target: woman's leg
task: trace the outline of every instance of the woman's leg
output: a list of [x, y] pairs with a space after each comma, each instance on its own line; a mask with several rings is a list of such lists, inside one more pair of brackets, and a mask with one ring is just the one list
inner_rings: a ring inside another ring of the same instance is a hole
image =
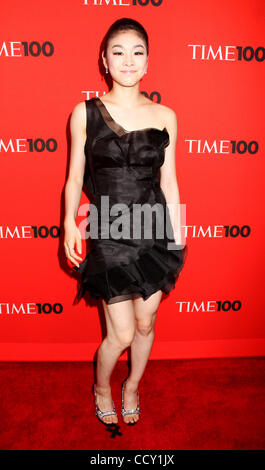
[[[132, 300], [128, 300], [108, 305], [103, 298], [102, 300], [106, 321], [107, 331], [107, 335], [102, 342], [98, 350], [97, 367], [97, 385], [96, 387], [97, 403], [101, 411], [112, 410], [112, 401], [110, 381], [111, 375], [115, 365], [120, 355], [131, 343], [135, 334], [135, 318], [133, 302]], [[118, 420], [115, 414], [101, 418], [107, 423], [117, 422]]]
[[[124, 388], [124, 405], [125, 409], [135, 409], [137, 405], [137, 396], [136, 392], [138, 387], [139, 382], [144, 372], [153, 344], [155, 333], [155, 323], [158, 309], [162, 295], [162, 291], [160, 290], [151, 295], [145, 302], [142, 298], [133, 299], [136, 322], [136, 329], [135, 336], [131, 344], [131, 371]], [[131, 414], [123, 417], [125, 422], [133, 422], [139, 419], [139, 414]]]

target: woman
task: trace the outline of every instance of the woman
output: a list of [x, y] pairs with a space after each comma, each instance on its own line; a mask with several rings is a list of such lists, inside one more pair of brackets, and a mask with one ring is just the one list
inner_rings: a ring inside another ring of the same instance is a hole
[[[94, 97], [76, 105], [71, 116], [71, 129], [72, 141], [70, 169], [65, 191], [66, 211], [64, 224], [65, 232], [64, 244], [66, 256], [83, 276], [78, 296], [79, 300], [87, 289], [93, 298], [102, 299], [107, 328], [107, 335], [98, 349], [97, 377], [94, 393], [97, 417], [105, 424], [117, 423], [118, 419], [111, 393], [110, 378], [118, 358], [127, 347], [131, 346], [131, 369], [129, 377], [122, 383], [122, 415], [125, 423], [134, 424], [138, 421], [140, 412], [138, 386], [143, 374], [152, 348], [157, 311], [163, 291], [168, 294], [173, 288], [184, 263], [187, 246], [181, 245], [180, 224], [173, 221], [172, 212], [169, 221], [170, 236], [157, 239], [153, 230], [151, 238], [146, 238], [141, 231], [140, 238], [127, 237], [119, 238], [112, 236], [108, 238], [95, 237], [91, 242], [92, 248], [83, 262], [81, 256], [81, 235], [75, 221], [80, 200], [83, 183], [91, 190], [96, 208], [100, 210], [101, 196], [109, 197], [110, 203], [125, 203], [131, 214], [133, 203], [149, 204], [151, 208], [157, 203], [158, 211], [158, 226], [164, 230], [165, 222], [166, 204], [179, 205], [179, 195], [176, 177], [175, 152], [177, 133], [177, 120], [175, 112], [166, 106], [152, 102], [139, 92], [139, 84], [148, 68], [148, 37], [144, 28], [135, 20], [124, 18], [113, 23], [106, 35], [102, 59], [106, 72], [112, 77], [112, 89], [102, 97]], [[114, 228], [119, 218], [112, 215], [110, 219]], [[174, 249], [170, 250], [165, 244], [173, 240]], [[159, 183], [158, 177], [159, 169], [161, 178]], [[162, 215], [161, 206], [165, 211]], [[149, 222], [153, 220], [149, 215]], [[138, 220], [136, 228], [140, 225]]]

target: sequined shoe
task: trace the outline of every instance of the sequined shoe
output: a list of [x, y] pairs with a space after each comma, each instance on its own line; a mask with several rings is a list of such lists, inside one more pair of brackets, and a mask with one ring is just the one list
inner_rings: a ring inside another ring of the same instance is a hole
[[94, 397], [95, 401], [96, 415], [103, 424], [108, 425], [114, 425], [118, 423], [107, 423], [103, 420], [101, 419], [105, 416], [114, 415], [118, 416], [117, 415], [115, 408], [114, 402], [112, 400], [113, 410], [111, 411], [104, 411], [106, 412], [101, 411], [97, 404], [96, 397], [96, 385], [95, 382], [93, 386], [94, 390]]
[[[125, 416], [131, 414], [136, 414], [140, 415], [139, 400], [139, 393], [137, 389], [137, 405], [136, 409], [129, 410], [125, 410], [124, 405], [124, 386], [128, 378], [127, 378], [123, 381], [122, 386], [122, 405], [121, 410], [122, 416]], [[131, 425], [135, 425], [140, 420], [138, 419], [137, 421], [133, 422], [125, 422], [125, 424]]]

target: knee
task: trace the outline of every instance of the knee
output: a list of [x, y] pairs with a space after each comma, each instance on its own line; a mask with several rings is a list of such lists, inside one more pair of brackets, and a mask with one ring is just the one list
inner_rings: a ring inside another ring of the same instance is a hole
[[144, 336], [148, 336], [150, 333], [154, 331], [155, 317], [157, 315], [153, 315], [150, 321], [145, 320], [137, 321], [137, 332]]
[[116, 343], [118, 346], [118, 348], [123, 350], [124, 349], [128, 347], [132, 342], [134, 338], [135, 334], [135, 330], [129, 330], [131, 331], [126, 331], [116, 334]]

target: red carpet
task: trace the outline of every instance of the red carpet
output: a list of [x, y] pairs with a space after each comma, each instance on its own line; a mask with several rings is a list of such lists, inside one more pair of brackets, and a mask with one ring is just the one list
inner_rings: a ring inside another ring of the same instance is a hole
[[123, 361], [118, 362], [112, 376], [111, 382], [114, 403], [118, 412], [119, 426], [118, 430], [112, 432], [99, 422], [95, 415], [92, 388], [94, 377], [93, 363], [75, 362], [37, 362], [0, 362], [1, 397], [0, 420], [0, 449], [7, 449], [122, 449], [170, 449], [265, 449], [265, 358], [225, 358], [223, 359], [210, 359], [163, 361], [149, 361], [143, 378], [139, 387], [141, 415], [139, 423], [131, 427], [123, 423], [120, 411], [121, 398], [120, 393], [120, 384], [127, 375], [128, 365]]

